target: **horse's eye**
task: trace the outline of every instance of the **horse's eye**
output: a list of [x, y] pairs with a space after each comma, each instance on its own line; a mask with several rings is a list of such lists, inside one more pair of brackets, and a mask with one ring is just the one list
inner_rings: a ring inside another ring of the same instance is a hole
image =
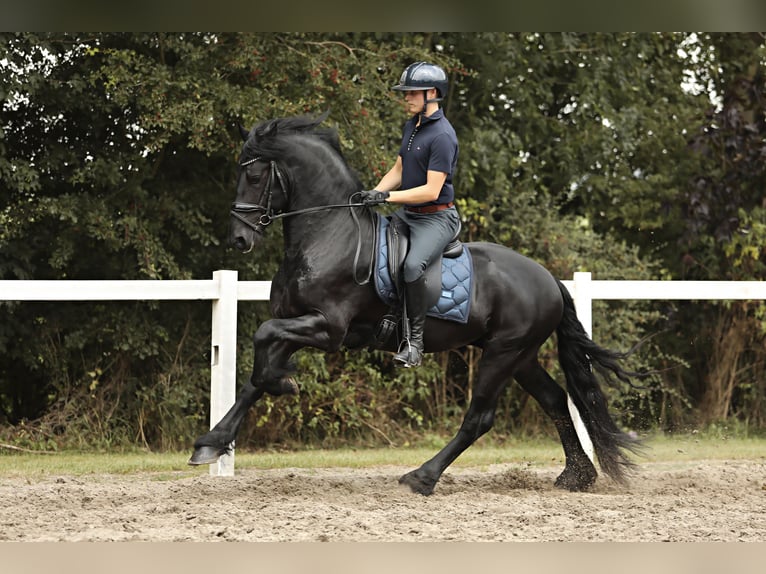
[[248, 167], [245, 172], [248, 183], [252, 185], [256, 185], [260, 182], [261, 178], [261, 171], [251, 168], [253, 167]]

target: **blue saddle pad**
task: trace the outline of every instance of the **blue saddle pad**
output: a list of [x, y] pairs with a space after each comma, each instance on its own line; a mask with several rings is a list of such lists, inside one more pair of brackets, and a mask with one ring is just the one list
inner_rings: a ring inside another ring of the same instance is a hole
[[[427, 311], [428, 316], [449, 320], [461, 323], [467, 323], [470, 311], [473, 270], [472, 261], [469, 250], [464, 248], [462, 254], [456, 258], [442, 258], [442, 286], [439, 301]], [[379, 215], [378, 249], [377, 247], [374, 281], [377, 294], [385, 304], [392, 305], [398, 304], [398, 295], [390, 274], [388, 266], [389, 251], [386, 239], [386, 233], [389, 223], [388, 219]]]

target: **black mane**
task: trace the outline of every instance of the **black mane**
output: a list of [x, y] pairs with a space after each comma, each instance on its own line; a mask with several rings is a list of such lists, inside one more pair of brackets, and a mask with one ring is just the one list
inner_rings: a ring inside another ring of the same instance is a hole
[[329, 111], [317, 117], [305, 115], [292, 117], [267, 120], [256, 125], [250, 132], [242, 151], [241, 161], [246, 161], [255, 157], [262, 157], [270, 159], [276, 159], [283, 155], [289, 145], [289, 139], [283, 136], [297, 135], [301, 134], [315, 136], [332, 147], [339, 156], [343, 157], [337, 130], [330, 128], [321, 128], [317, 127], [328, 117]]
[[296, 136], [314, 138], [328, 147], [331, 154], [335, 156], [353, 182], [354, 191], [362, 188], [361, 181], [356, 171], [349, 166], [341, 150], [340, 140], [337, 130], [332, 128], [320, 128], [319, 126], [328, 116], [330, 112], [326, 112], [317, 117], [306, 115], [263, 121], [252, 128], [243, 147], [240, 159], [240, 164], [257, 157], [269, 160], [279, 160], [285, 157], [296, 144]]

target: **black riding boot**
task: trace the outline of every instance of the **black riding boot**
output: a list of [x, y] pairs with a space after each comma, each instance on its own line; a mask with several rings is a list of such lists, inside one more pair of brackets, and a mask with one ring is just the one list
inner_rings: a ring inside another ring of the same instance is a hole
[[424, 333], [424, 327], [428, 305], [426, 298], [426, 283], [425, 276], [411, 283], [405, 283], [405, 306], [409, 322], [409, 337], [404, 340], [400, 346], [399, 352], [395, 355], [394, 360], [400, 362], [402, 367], [415, 367], [421, 365], [424, 345], [423, 341]]

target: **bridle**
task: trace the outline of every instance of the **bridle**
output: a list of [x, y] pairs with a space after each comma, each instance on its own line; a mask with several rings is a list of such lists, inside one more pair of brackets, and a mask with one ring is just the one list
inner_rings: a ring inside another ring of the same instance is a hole
[[[348, 203], [322, 205], [284, 212], [275, 212], [272, 206], [273, 200], [273, 182], [277, 181], [286, 200], [288, 197], [287, 179], [275, 160], [269, 160], [270, 172], [261, 199], [266, 195], [266, 205], [244, 202], [233, 202], [230, 211], [231, 216], [246, 225], [258, 234], [262, 234], [267, 227], [276, 220], [288, 217], [330, 209], [340, 208], [371, 207], [363, 202], [355, 202], [351, 200], [361, 192], [356, 192], [350, 196]], [[357, 228], [358, 236], [357, 247], [354, 260], [354, 278], [358, 285], [365, 285], [370, 281], [374, 264], [374, 256], [372, 257], [366, 278], [360, 281], [357, 277], [356, 271], [362, 247], [361, 226], [356, 211], [352, 209], [351, 214]], [[377, 219], [373, 211], [368, 209], [373, 225], [373, 245], [375, 245], [375, 237], [377, 233]], [[240, 167], [246, 167], [262, 159], [259, 155], [253, 158], [240, 163]], [[261, 214], [255, 222], [249, 220], [246, 216], [255, 213]]]
[[[266, 197], [266, 205], [255, 204], [244, 202], [233, 202], [231, 209], [231, 215], [238, 220], [258, 233], [262, 233], [265, 228], [273, 222], [280, 214], [275, 214], [272, 205], [273, 198], [272, 183], [276, 178], [285, 197], [287, 188], [285, 184], [286, 180], [278, 166], [275, 160], [270, 160], [270, 173], [263, 193], [260, 198]], [[240, 163], [240, 167], [246, 167], [260, 160], [260, 157], [256, 157]], [[261, 213], [256, 223], [251, 221], [244, 214]]]
[[[273, 194], [272, 183], [276, 178], [287, 200], [287, 192], [286, 179], [275, 160], [270, 160], [270, 173], [263, 195], [267, 195], [266, 206], [244, 202], [233, 202], [231, 209], [231, 215], [255, 231], [261, 233], [265, 227], [269, 226], [273, 221], [287, 217], [329, 209], [338, 208], [364, 207], [368, 205], [361, 202], [352, 202], [351, 199], [359, 193], [353, 193], [348, 203], [316, 206], [292, 211], [276, 213], [272, 207]], [[252, 222], [242, 215], [257, 212], [262, 213], [257, 222]], [[256, 157], [240, 163], [240, 166], [245, 167], [259, 161], [262, 157]]]

